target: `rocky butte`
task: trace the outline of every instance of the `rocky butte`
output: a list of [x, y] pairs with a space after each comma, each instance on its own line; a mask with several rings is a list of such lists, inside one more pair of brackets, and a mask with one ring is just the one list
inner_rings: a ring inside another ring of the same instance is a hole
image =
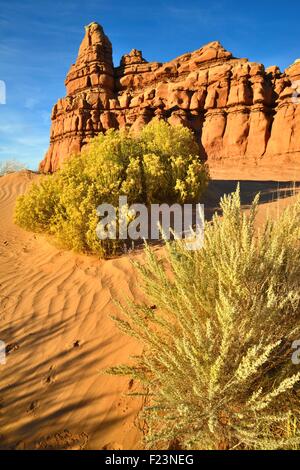
[[201, 157], [212, 164], [222, 163], [251, 162], [257, 164], [264, 161], [277, 165], [284, 162], [300, 164], [300, 92], [300, 81], [300, 60], [281, 73], [277, 66], [266, 68], [261, 64], [235, 58], [217, 42], [212, 42], [193, 52], [185, 54], [167, 63], [147, 62], [140, 51], [135, 49], [123, 56], [118, 67], [114, 67], [112, 57], [112, 45], [99, 24], [92, 23], [85, 28], [85, 35], [80, 47], [76, 62], [71, 66], [65, 81], [67, 96], [61, 99], [53, 106], [50, 146], [40, 166], [42, 172], [54, 172], [67, 156], [79, 152], [82, 146], [92, 137], [111, 128], [119, 129], [129, 127], [135, 131], [155, 117], [163, 118], [173, 125], [182, 124], [193, 129], [200, 144]]

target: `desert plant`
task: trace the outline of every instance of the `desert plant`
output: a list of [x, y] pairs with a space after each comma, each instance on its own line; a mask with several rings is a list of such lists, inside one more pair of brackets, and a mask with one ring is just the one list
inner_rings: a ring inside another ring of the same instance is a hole
[[21, 163], [14, 160], [7, 160], [0, 162], [0, 176], [4, 176], [4, 175], [12, 173], [26, 169], [26, 166]]
[[18, 199], [15, 212], [16, 222], [22, 227], [29, 230], [45, 232], [55, 236], [64, 246], [82, 252], [92, 252], [106, 257], [119, 251], [124, 242], [117, 240], [98, 240], [96, 230], [99, 219], [96, 210], [101, 203], [108, 203], [117, 208], [119, 195], [127, 195], [128, 205], [137, 202], [148, 204], [155, 202], [198, 202], [208, 183], [208, 167], [199, 160], [198, 147], [191, 131], [180, 126], [173, 128], [165, 122], [153, 120], [139, 135], [132, 135], [128, 132], [111, 130], [92, 139], [79, 155], [67, 159], [62, 168], [53, 175], [49, 175], [32, 185], [28, 193]]
[[204, 247], [197, 251], [188, 251], [182, 241], [166, 242], [166, 259], [159, 256], [148, 246], [146, 250], [146, 263], [136, 265], [141, 275], [150, 306], [131, 303], [121, 307], [125, 317], [114, 318], [122, 330], [138, 339], [144, 346], [143, 354], [135, 358], [134, 364], [112, 367], [109, 373], [130, 375], [141, 383], [149, 402], [143, 413], [149, 428], [146, 437], [147, 446], [165, 447], [174, 442], [181, 448], [204, 449], [288, 449], [300, 446], [299, 426], [295, 426], [299, 419], [299, 393], [300, 371], [292, 362], [292, 342], [300, 337], [300, 197], [275, 220], [268, 220], [260, 231], [255, 225], [258, 201], [256, 197], [249, 212], [242, 211], [239, 190], [221, 200], [222, 216], [215, 215], [212, 221], [206, 224]]

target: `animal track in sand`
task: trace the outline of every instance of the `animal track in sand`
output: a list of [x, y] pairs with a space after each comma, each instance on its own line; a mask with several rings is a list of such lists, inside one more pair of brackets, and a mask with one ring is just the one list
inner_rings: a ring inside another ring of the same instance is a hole
[[19, 343], [11, 343], [7, 345], [6, 346], [6, 355], [8, 355], [12, 353], [13, 352], [18, 350], [20, 346]]
[[28, 412], [26, 413], [35, 413], [37, 410], [40, 404], [38, 400], [34, 400], [36, 401], [32, 401], [28, 407], [26, 411]]
[[49, 385], [55, 382], [57, 375], [55, 370], [55, 366], [53, 365], [52, 365], [49, 370], [48, 374], [44, 377], [43, 381], [44, 385]]

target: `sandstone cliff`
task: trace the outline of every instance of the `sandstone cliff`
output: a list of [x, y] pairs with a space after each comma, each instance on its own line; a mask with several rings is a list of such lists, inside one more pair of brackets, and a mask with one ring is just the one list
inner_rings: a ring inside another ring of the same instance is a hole
[[185, 54], [167, 63], [147, 62], [140, 51], [134, 50], [123, 56], [119, 67], [114, 68], [112, 58], [112, 45], [99, 24], [93, 23], [87, 26], [76, 62], [71, 67], [66, 79], [67, 97], [58, 100], [52, 111], [52, 123], [49, 149], [40, 165], [40, 170], [46, 172], [56, 171], [66, 156], [78, 152], [91, 137], [110, 128], [123, 128], [127, 126], [137, 130], [156, 116], [167, 120], [172, 124], [180, 123], [193, 129], [200, 143], [202, 158], [214, 164], [219, 161], [233, 163], [237, 160], [257, 162], [272, 159], [276, 164], [282, 158], [299, 163], [300, 157], [300, 100], [297, 96], [297, 82], [300, 78], [300, 64], [298, 60], [282, 74], [276, 66], [265, 69], [262, 64], [250, 62], [246, 59], [236, 59], [217, 42], [210, 43], [195, 52]]

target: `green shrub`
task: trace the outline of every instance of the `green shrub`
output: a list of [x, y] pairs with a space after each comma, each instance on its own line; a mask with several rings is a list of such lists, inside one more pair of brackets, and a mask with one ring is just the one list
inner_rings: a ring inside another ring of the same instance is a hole
[[121, 247], [121, 242], [117, 240], [109, 240], [101, 241], [97, 238], [96, 231], [98, 220], [96, 209], [101, 203], [109, 203], [117, 207], [119, 195], [127, 195], [129, 205], [136, 202], [149, 204], [156, 202], [198, 202], [208, 183], [208, 168], [198, 158], [198, 147], [191, 131], [180, 126], [174, 128], [162, 121], [152, 120], [137, 137], [126, 132], [111, 130], [92, 139], [80, 154], [67, 160], [62, 169], [51, 175], [43, 177], [39, 183], [33, 184], [29, 192], [18, 199], [15, 214], [16, 222], [25, 229], [52, 234], [65, 246], [80, 252], [89, 252], [105, 256], [115, 254]]
[[133, 366], [116, 366], [109, 373], [129, 375], [140, 382], [149, 402], [143, 413], [149, 428], [146, 438], [147, 445], [166, 448], [173, 441], [180, 448], [205, 449], [282, 449], [299, 448], [300, 436], [298, 423], [300, 408], [299, 392], [300, 370], [292, 362], [292, 342], [300, 338], [300, 198], [276, 220], [267, 222], [259, 232], [255, 227], [258, 196], [255, 200], [249, 213], [242, 212], [238, 191], [221, 199], [222, 217], [215, 215], [211, 223], [206, 223], [204, 248], [197, 251], [187, 251], [182, 242], [169, 242], [166, 246], [167, 260], [157, 257], [150, 248], [146, 247], [146, 263], [138, 266], [151, 307], [132, 304], [122, 307], [125, 318], [115, 319], [122, 330], [138, 339], [144, 346], [143, 354], [137, 357]]

